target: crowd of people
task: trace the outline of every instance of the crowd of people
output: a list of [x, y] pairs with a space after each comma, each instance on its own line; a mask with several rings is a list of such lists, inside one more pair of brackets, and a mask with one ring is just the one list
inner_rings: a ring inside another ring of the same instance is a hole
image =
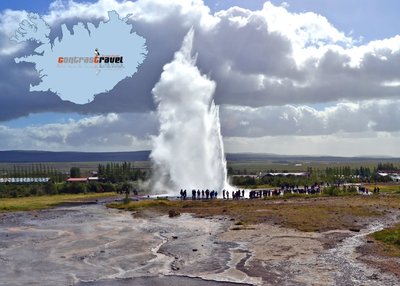
[[[213, 190], [210, 191], [209, 189], [203, 190], [200, 191], [198, 188], [197, 192], [195, 189], [192, 189], [192, 200], [201, 199], [216, 199], [218, 196], [218, 192]], [[180, 192], [180, 197], [183, 201], [184, 200], [187, 198], [187, 190], [185, 189], [181, 189]]]
[[[232, 190], [231, 192], [231, 196], [233, 200], [238, 200], [245, 197], [245, 192], [244, 188], [243, 190], [237, 189], [239, 190]], [[227, 190], [223, 190], [223, 198], [225, 199], [229, 199], [230, 197], [230, 192]]]
[[[250, 199], [256, 199], [269, 197], [282, 196], [285, 194], [295, 194], [314, 195], [323, 193], [323, 188], [320, 184], [316, 184], [311, 186], [287, 186], [279, 188], [271, 189], [256, 189], [245, 191], [245, 189], [225, 190], [224, 188], [222, 191], [222, 199], [227, 200], [235, 200], [244, 199], [246, 195]], [[218, 192], [214, 190], [210, 190], [208, 189], [204, 190], [196, 189], [192, 189], [192, 200], [217, 199], [218, 197]], [[363, 194], [367, 194], [371, 193], [367, 188], [360, 186], [357, 189], [358, 193]], [[180, 193], [180, 197], [183, 201], [187, 198], [187, 189], [181, 189]], [[379, 188], [375, 187], [372, 193], [379, 193]], [[342, 186], [342, 190], [346, 190], [346, 186]]]
[[[200, 190], [192, 189], [192, 200], [204, 199], [208, 200], [209, 199], [217, 199], [218, 197], [218, 192], [214, 190], [210, 190], [208, 189], [204, 190]], [[245, 190], [233, 190], [231, 191], [223, 189], [222, 192], [222, 198], [225, 199], [232, 199], [237, 200], [245, 197]], [[183, 200], [187, 199], [187, 193], [188, 193], [186, 189], [181, 189], [180, 192], [180, 198]]]
[[[304, 188], [285, 188], [270, 190], [272, 189], [258, 190], [249, 190], [248, 195], [249, 199], [263, 198], [266, 197], [278, 196], [282, 195], [287, 192], [291, 193], [306, 194], [319, 194], [321, 190], [318, 186], [317, 188], [305, 186]], [[210, 189], [203, 190], [197, 189], [192, 189], [192, 193], [191, 200], [218, 199], [218, 192], [214, 190], [208, 190]], [[237, 200], [245, 198], [245, 190], [241, 189], [231, 190], [231, 191], [223, 189], [222, 192], [222, 199], [231, 200]], [[188, 193], [186, 189], [180, 189], [180, 198], [183, 200], [187, 199], [187, 193]]]
[[[214, 190], [210, 190], [208, 189], [204, 190], [200, 190], [192, 189], [192, 200], [207, 199], [205, 200], [212, 199], [217, 199], [218, 197], [218, 192]], [[222, 198], [227, 200], [231, 199], [236, 200], [238, 200], [242, 198], [245, 198], [245, 191], [244, 189], [240, 190], [240, 189], [230, 191], [228, 190], [223, 189], [222, 192]], [[187, 199], [187, 193], [188, 193], [186, 189], [181, 189], [180, 192], [180, 198], [183, 200]], [[254, 197], [249, 197], [252, 198]]]

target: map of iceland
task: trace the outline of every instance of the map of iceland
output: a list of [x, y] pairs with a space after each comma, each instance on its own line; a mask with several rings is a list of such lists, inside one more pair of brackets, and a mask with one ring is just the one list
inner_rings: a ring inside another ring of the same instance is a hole
[[21, 22], [19, 28], [11, 39], [16, 42], [35, 41], [39, 44], [33, 54], [15, 59], [16, 63], [23, 62], [34, 63], [41, 80], [38, 85], [30, 86], [30, 91], [50, 91], [54, 92], [63, 99], [79, 104], [84, 104], [90, 102], [96, 94], [109, 91], [120, 81], [135, 74], [139, 66], [144, 60], [147, 54], [145, 39], [132, 31], [132, 25], [127, 23], [127, 19], [121, 19], [116, 11], [109, 11], [108, 15], [109, 19], [101, 22], [97, 27], [91, 23], [85, 24], [80, 22], [73, 27], [73, 33], [69, 31], [65, 24], [61, 25], [62, 37], [56, 38], [52, 44], [49, 37], [51, 29], [47, 23], [37, 14], [30, 13], [27, 19]]

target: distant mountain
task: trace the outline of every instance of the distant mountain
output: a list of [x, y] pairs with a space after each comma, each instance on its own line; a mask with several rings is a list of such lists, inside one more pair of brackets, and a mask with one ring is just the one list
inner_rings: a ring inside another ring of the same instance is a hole
[[23, 163], [46, 162], [98, 162], [103, 161], [107, 162], [128, 161], [147, 161], [149, 158], [150, 151], [145, 151], [123, 152], [60, 152], [38, 151], [0, 151], [0, 162], [5, 163]]
[[360, 156], [352, 157], [330, 156], [321, 156], [299, 155], [280, 155], [276, 154], [254, 153], [226, 153], [226, 161], [273, 161], [277, 163], [283, 163], [297, 161], [324, 162], [332, 162], [367, 161], [378, 161], [376, 160], [392, 161], [390, 160], [396, 161], [400, 160], [400, 158], [387, 157], [383, 156]]
[[[149, 160], [149, 156], [151, 151], [147, 150], [142, 151], [122, 152], [61, 152], [39, 151], [21, 151], [0, 151], [0, 163], [23, 163], [46, 162], [107, 162], [130, 161], [145, 161]], [[385, 156], [377, 157], [349, 157], [327, 156], [305, 156], [283, 155], [270, 154], [248, 153], [227, 153], [226, 156], [227, 161], [272, 161], [277, 163], [281, 163], [297, 161], [324, 162], [338, 162], [361, 161], [377, 161], [381, 160], [388, 161], [399, 161], [399, 158], [383, 157]]]

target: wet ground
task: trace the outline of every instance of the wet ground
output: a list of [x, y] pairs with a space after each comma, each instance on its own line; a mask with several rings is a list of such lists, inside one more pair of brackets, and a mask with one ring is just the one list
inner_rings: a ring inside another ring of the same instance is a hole
[[[380, 270], [362, 262], [359, 258], [361, 254], [357, 252], [358, 246], [367, 244], [367, 235], [398, 222], [398, 215], [393, 214], [370, 222], [365, 229], [355, 230], [336, 230], [319, 233], [313, 232], [303, 232], [266, 224], [259, 225], [252, 229], [241, 230], [237, 231], [232, 230], [222, 233], [219, 239], [240, 243], [238, 249], [247, 254], [245, 262], [237, 264], [237, 269], [250, 276], [262, 277], [261, 285], [383, 285], [400, 285], [400, 277], [389, 272]], [[400, 258], [392, 258], [399, 262]]]
[[[215, 235], [221, 232], [227, 224], [217, 219], [210, 220], [198, 219], [185, 215], [171, 219], [165, 216], [151, 219], [133, 218], [130, 212], [119, 211], [108, 209], [102, 205], [79, 205], [81, 206], [64, 207], [35, 212], [8, 213], [1, 215], [0, 226], [0, 285], [217, 285], [216, 281], [230, 281], [223, 277], [214, 281], [207, 281], [207, 275], [224, 271], [229, 257], [229, 243], [221, 244], [215, 243]], [[204, 280], [190, 277], [197, 277], [199, 272]], [[239, 285], [230, 283], [220, 283], [220, 285]], [[121, 278], [132, 278], [127, 280]]]
[[[7, 213], [0, 215], [0, 285], [186, 285], [386, 285], [400, 285], [400, 279], [393, 275], [379, 271], [357, 260], [356, 248], [365, 242], [367, 234], [391, 224], [398, 218], [394, 215], [371, 223], [359, 232], [345, 231], [332, 231], [324, 233], [305, 233], [273, 225], [263, 224], [250, 229], [232, 230], [230, 219], [226, 217], [204, 218], [195, 218], [186, 214], [172, 218], [166, 216], [136, 218], [129, 212], [108, 209], [102, 204], [67, 206], [36, 212]], [[339, 243], [331, 243], [331, 247], [326, 247], [326, 242], [331, 240]]]

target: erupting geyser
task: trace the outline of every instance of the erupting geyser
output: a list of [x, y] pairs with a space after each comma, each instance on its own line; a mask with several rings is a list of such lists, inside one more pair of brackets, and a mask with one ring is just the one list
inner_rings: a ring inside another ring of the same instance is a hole
[[180, 189], [207, 189], [219, 191], [229, 187], [227, 181], [226, 164], [222, 139], [220, 131], [219, 108], [214, 104], [213, 97], [216, 85], [212, 80], [201, 74], [196, 65], [196, 57], [192, 57], [193, 30], [191, 29], [184, 39], [181, 49], [175, 53], [173, 61], [165, 65], [159, 81], [152, 90], [157, 107], [157, 113], [160, 124], [159, 135], [153, 139], [153, 150], [150, 156], [154, 165], [154, 174], [152, 180], [154, 192], [161, 193], [177, 194]]

